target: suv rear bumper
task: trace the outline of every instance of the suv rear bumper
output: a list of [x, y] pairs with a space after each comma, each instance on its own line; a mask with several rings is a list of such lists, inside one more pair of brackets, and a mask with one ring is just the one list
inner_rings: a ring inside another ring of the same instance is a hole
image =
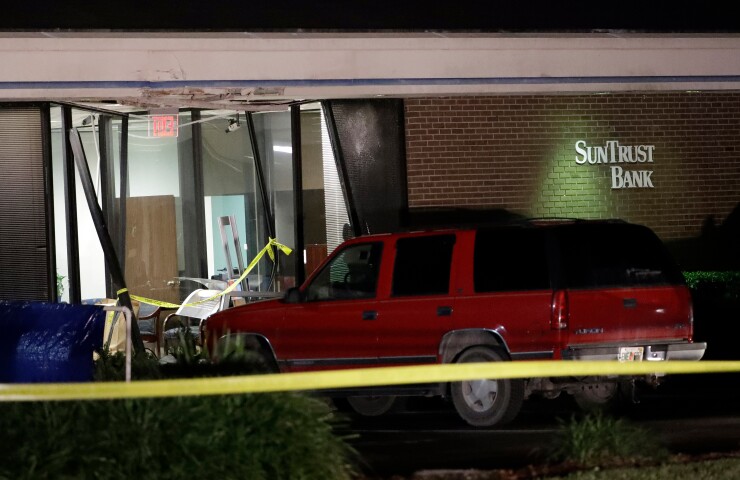
[[620, 349], [627, 347], [643, 347], [641, 360], [646, 361], [661, 361], [670, 360], [699, 361], [703, 356], [706, 349], [706, 342], [693, 343], [683, 342], [681, 343], [653, 343], [622, 345], [602, 346], [573, 346], [568, 348], [562, 352], [562, 358], [566, 360], [593, 361], [601, 361], [618, 360], [620, 357]]

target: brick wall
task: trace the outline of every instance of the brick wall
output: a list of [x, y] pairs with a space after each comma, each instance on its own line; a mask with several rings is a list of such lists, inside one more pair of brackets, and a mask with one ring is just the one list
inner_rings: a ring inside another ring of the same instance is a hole
[[[533, 95], [406, 99], [405, 110], [409, 203], [411, 208], [437, 206], [501, 208], [536, 217], [620, 218], [650, 226], [665, 240], [698, 237], [705, 224], [714, 219], [718, 225], [740, 204], [740, 93], [696, 93], [602, 94], [549, 96]], [[622, 146], [653, 145], [653, 163], [622, 164], [625, 170], [651, 170], [650, 179], [655, 188], [612, 189], [611, 164], [577, 164], [575, 145], [581, 139], [589, 146], [604, 146], [607, 141], [618, 141]]]

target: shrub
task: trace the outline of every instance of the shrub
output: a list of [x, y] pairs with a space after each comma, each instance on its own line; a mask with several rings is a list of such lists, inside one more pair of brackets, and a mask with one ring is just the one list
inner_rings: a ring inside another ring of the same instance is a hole
[[740, 299], [740, 272], [734, 271], [693, 271], [691, 272], [684, 272], [684, 276], [688, 285], [693, 291], [701, 293], [715, 293], [730, 299]]
[[124, 400], [0, 404], [0, 424], [4, 433], [0, 440], [0, 450], [5, 458], [0, 464], [0, 478], [25, 479], [89, 478], [102, 479], [173, 479], [196, 478], [291, 479], [343, 479], [351, 477], [350, 451], [342, 439], [334, 435], [332, 425], [335, 420], [327, 405], [319, 400], [301, 394], [271, 394]]
[[[278, 393], [90, 401], [0, 403], [0, 453], [0, 479], [46, 479], [85, 478], [106, 480], [129, 479], [239, 478], [244, 479], [349, 479], [355, 474], [352, 464], [356, 454], [334, 430], [342, 422], [324, 401], [304, 394]], [[242, 373], [259, 368], [248, 362], [225, 364], [219, 369], [203, 362], [159, 366], [155, 357], [142, 354], [133, 358], [133, 377], [150, 379], [211, 374]], [[124, 355], [102, 353], [96, 364], [98, 380], [123, 379]]]
[[621, 419], [612, 418], [601, 412], [593, 412], [579, 418], [574, 416], [567, 422], [561, 421], [561, 427], [557, 444], [551, 456], [553, 460], [569, 462], [585, 467], [605, 466], [631, 464], [665, 459], [668, 455], [667, 450], [655, 441], [655, 437], [646, 430], [637, 426], [628, 424]]
[[[242, 346], [232, 355], [215, 364], [208, 361], [208, 355], [206, 351], [196, 346], [194, 338], [188, 329], [179, 329], [178, 334], [178, 339], [174, 346], [168, 349], [168, 353], [175, 363], [161, 363], [151, 352], [147, 351], [132, 354], [131, 378], [137, 380], [152, 380], [174, 378], [190, 378], [267, 373], [269, 369], [262, 357], [248, 350]], [[125, 377], [125, 354], [121, 352], [110, 352], [106, 345], [98, 354], [98, 359], [95, 363], [94, 380], [99, 381], [123, 381]]]

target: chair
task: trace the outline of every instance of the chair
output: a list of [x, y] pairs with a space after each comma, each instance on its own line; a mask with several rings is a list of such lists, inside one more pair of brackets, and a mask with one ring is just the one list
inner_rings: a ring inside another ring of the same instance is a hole
[[178, 339], [178, 329], [170, 328], [173, 321], [178, 322], [179, 326], [188, 328], [190, 332], [198, 344], [200, 343], [200, 330], [203, 321], [213, 314], [221, 310], [225, 307], [228, 296], [224, 295], [212, 298], [220, 293], [220, 290], [198, 289], [191, 292], [180, 307], [173, 313], [169, 314], [164, 320], [158, 333], [158, 354], [161, 357], [167, 353], [167, 342]]
[[[142, 341], [145, 343], [145, 347], [156, 354], [160, 347], [159, 343], [162, 315], [168, 309], [134, 300], [132, 300], [133, 313], [137, 318], [137, 323]], [[103, 343], [107, 346], [110, 352], [124, 351], [126, 338], [126, 326], [118, 312], [107, 312]], [[116, 299], [97, 298], [82, 300], [83, 304], [106, 306], [114, 306], [118, 304]]]
[[[126, 322], [121, 320], [122, 315], [119, 312], [109, 311], [106, 314], [106, 318], [103, 336], [103, 347], [107, 348], [109, 352], [122, 352], [125, 350], [126, 336]], [[91, 298], [89, 299], [82, 299], [81, 304], [86, 305], [93, 305], [106, 307], [118, 305], [118, 300], [110, 298]], [[138, 301], [133, 300], [131, 303], [133, 309], [132, 313], [138, 317], [142, 309]], [[98, 358], [96, 353], [93, 358]]]
[[162, 315], [172, 309], [167, 309], [163, 307], [142, 303], [139, 312], [139, 316], [137, 317], [140, 335], [144, 344], [152, 344], [154, 349], [149, 348], [158, 356], [160, 349], [160, 341], [162, 326]]

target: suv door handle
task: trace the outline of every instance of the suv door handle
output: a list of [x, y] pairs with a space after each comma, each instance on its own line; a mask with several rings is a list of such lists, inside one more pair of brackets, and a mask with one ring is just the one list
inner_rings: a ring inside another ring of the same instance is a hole
[[377, 318], [377, 311], [363, 311], [362, 314], [362, 319], [365, 320], [376, 320]]
[[453, 310], [451, 306], [438, 306], [437, 309], [437, 315], [440, 316], [451, 316]]

